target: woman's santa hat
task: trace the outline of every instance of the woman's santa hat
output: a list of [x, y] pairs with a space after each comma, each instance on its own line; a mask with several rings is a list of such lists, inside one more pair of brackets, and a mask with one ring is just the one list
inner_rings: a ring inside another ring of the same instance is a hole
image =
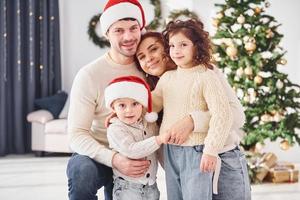
[[107, 35], [106, 34], [110, 26], [117, 21], [121, 19], [128, 18], [132, 18], [137, 20], [140, 25], [140, 29], [142, 30], [144, 28], [145, 24], [145, 16], [144, 11], [140, 3], [136, 0], [109, 0], [104, 8], [104, 10], [100, 17], [100, 22], [103, 35]]
[[112, 80], [106, 88], [104, 93], [105, 99], [105, 104], [107, 108], [111, 108], [111, 106], [114, 100], [121, 98], [131, 98], [142, 104], [146, 109], [147, 107], [147, 112], [145, 116], [146, 121], [151, 122], [155, 122], [157, 119], [157, 113], [153, 112], [152, 111], [152, 99], [149, 85], [142, 79], [138, 77], [134, 76], [123, 76]]

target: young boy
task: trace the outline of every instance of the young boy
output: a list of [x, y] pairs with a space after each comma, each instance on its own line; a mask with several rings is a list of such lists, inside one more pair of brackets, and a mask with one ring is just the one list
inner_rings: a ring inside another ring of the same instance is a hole
[[152, 109], [152, 105], [150, 89], [147, 83], [138, 77], [132, 76], [124, 76], [112, 80], [105, 90], [104, 94], [106, 107], [111, 108], [116, 115], [116, 117], [110, 120], [111, 123], [107, 130], [107, 135], [110, 147], [114, 150], [131, 159], [143, 159], [150, 160], [151, 163], [149, 168], [143, 177], [129, 177], [123, 174], [116, 169], [113, 168], [114, 178], [113, 200], [137, 200], [142, 199], [155, 200], [159, 199], [159, 191], [156, 184], [157, 160], [155, 151], [158, 150], [163, 141], [168, 141], [167, 135], [156, 136], [158, 133], [158, 128], [155, 122], [157, 118], [156, 113], [151, 113]]

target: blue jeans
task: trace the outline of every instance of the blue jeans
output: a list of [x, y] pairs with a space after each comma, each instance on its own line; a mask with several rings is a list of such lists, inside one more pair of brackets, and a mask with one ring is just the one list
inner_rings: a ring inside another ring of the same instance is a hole
[[204, 173], [200, 172], [200, 163], [202, 155], [203, 145], [196, 146], [192, 147], [188, 146], [164, 145], [164, 164], [166, 176], [167, 196], [169, 200], [212, 200], [212, 173]]
[[121, 178], [116, 178], [114, 182], [113, 197], [114, 200], [159, 200], [160, 194], [156, 183], [152, 185], [145, 185], [128, 181]]
[[112, 172], [111, 168], [97, 162], [87, 156], [80, 155], [75, 152], [70, 159], [68, 163], [67, 169], [68, 185], [68, 195], [70, 200], [97, 200], [97, 190], [104, 186], [105, 200], [112, 200], [112, 191], [113, 185]]
[[247, 164], [245, 156], [238, 148], [234, 149], [226, 152], [219, 155], [222, 161], [220, 174], [218, 182], [218, 195], [213, 194], [213, 200], [251, 200], [251, 195], [249, 177], [247, 168]]

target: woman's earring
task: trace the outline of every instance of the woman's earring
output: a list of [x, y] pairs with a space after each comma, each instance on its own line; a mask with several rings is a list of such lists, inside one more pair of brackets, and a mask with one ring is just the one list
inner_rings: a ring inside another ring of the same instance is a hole
[[148, 74], [147, 72], [145, 76], [148, 78], [149, 75]]

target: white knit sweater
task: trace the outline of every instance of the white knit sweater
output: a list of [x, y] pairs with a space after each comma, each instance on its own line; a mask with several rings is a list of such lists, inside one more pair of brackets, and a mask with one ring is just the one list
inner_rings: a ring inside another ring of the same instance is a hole
[[204, 153], [216, 156], [223, 148], [229, 135], [233, 120], [228, 97], [217, 75], [214, 71], [206, 69], [206, 68], [200, 65], [192, 68], [186, 69], [178, 67], [177, 70], [169, 71], [163, 74], [152, 94], [154, 110], [159, 112], [163, 107], [164, 111], [164, 115], [160, 129], [160, 134], [164, 132], [180, 119], [194, 111], [209, 111], [211, 115], [208, 132], [204, 133], [196, 132], [191, 133], [189, 137], [183, 146], [191, 146], [205, 144]]

